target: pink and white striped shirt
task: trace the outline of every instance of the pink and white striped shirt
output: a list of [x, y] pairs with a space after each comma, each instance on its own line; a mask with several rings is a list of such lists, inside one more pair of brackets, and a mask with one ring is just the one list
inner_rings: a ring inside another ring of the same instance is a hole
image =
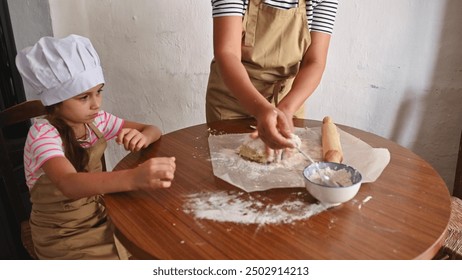
[[[65, 157], [62, 140], [57, 129], [53, 126], [45, 118], [36, 118], [29, 130], [24, 149], [24, 163], [26, 182], [30, 190], [39, 178], [45, 173], [41, 168], [46, 161], [55, 157]], [[107, 141], [115, 138], [123, 127], [124, 120], [104, 111], [100, 111], [94, 120], [93, 123], [102, 133]], [[93, 146], [98, 139], [95, 133], [90, 129], [89, 143], [81, 145], [86, 148]]]

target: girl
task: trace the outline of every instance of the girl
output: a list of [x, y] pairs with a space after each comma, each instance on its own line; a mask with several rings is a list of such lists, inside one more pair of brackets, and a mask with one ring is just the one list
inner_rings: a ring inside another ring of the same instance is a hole
[[108, 140], [115, 138], [117, 143], [122, 144], [126, 150], [137, 151], [160, 139], [161, 133], [157, 127], [123, 120], [101, 109], [102, 93], [104, 85], [104, 79], [98, 55], [88, 39], [77, 35], [71, 35], [62, 39], [47, 37], [42, 38], [32, 47], [25, 49], [18, 53], [16, 63], [24, 81], [36, 90], [47, 110], [47, 116], [35, 120], [29, 131], [25, 146], [24, 163], [27, 183], [30, 190], [32, 206], [30, 221], [35, 250], [40, 259], [123, 259], [128, 257], [123, 247], [115, 239], [101, 196], [106, 193], [145, 189], [168, 188], [174, 178], [175, 158], [153, 158], [133, 169], [114, 172], [102, 172], [101, 160]]
[[241, 118], [251, 116], [256, 117], [258, 135], [270, 148], [277, 149], [291, 147], [290, 136], [293, 129], [293, 117], [304, 118], [303, 105], [319, 84], [325, 67], [329, 44], [338, 4], [338, 0], [291, 0], [283, 1], [261, 0], [212, 0], [213, 12], [213, 28], [214, 60], [212, 61], [206, 97], [207, 122], [223, 119]]

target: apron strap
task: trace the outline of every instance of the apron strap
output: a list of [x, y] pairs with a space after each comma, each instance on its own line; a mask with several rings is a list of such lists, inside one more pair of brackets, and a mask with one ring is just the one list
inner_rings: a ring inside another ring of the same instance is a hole
[[280, 80], [274, 83], [273, 92], [272, 98], [274, 102], [274, 105], [277, 107], [279, 103], [279, 99], [280, 95], [284, 90], [286, 86], [287, 79], [283, 79], [285, 80]]
[[254, 46], [255, 41], [255, 37], [257, 22], [259, 7], [261, 0], [249, 0], [249, 2], [246, 13], [245, 18], [245, 24], [246, 28], [244, 41], [244, 45], [250, 47]]
[[100, 139], [104, 137], [103, 133], [92, 123], [94, 122], [90, 122], [89, 124], [88, 122], [88, 125], [96, 135], [98, 139]]

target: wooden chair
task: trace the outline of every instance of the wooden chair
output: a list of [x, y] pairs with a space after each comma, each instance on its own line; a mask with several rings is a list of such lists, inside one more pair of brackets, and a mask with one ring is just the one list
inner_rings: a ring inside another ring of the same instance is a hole
[[451, 207], [452, 207], [450, 221], [448, 227], [447, 237], [446, 238], [442, 248], [435, 258], [440, 259], [458, 259], [458, 260], [462, 259], [462, 132], [461, 135], [456, 170], [455, 178]]
[[23, 165], [23, 151], [27, 130], [18, 133], [14, 126], [21, 123], [27, 123], [26, 128], [30, 125], [30, 119], [36, 117], [46, 114], [45, 108], [39, 100], [34, 100], [21, 103], [6, 109], [0, 113], [0, 153], [2, 160], [0, 164], [1, 174], [5, 188], [2, 194], [6, 194], [7, 202], [7, 208], [12, 210], [12, 214], [14, 217], [17, 228], [13, 230], [13, 234], [20, 231], [20, 238], [25, 249], [32, 259], [37, 259], [32, 241], [29, 222], [30, 210], [29, 192], [25, 183]]
[[460, 143], [459, 148], [457, 164], [456, 169], [455, 179], [453, 192], [453, 196], [457, 197], [461, 199], [462, 199], [462, 132], [461, 134]]

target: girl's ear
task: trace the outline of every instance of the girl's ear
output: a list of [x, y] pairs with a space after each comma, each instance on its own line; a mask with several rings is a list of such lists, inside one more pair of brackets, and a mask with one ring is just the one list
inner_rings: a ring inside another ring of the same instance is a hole
[[62, 102], [58, 102], [60, 103], [57, 103], [53, 105], [47, 107], [47, 113], [50, 115], [54, 115], [59, 114], [60, 109], [62, 106]]

